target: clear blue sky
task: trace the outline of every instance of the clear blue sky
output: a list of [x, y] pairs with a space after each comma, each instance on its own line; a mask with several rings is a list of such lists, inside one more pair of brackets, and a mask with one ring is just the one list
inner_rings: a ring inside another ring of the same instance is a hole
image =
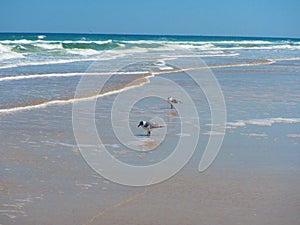
[[296, 37], [300, 38], [300, 0], [204, 0], [127, 0], [109, 0], [105, 1], [99, 0], [51, 0], [47, 1], [39, 0], [1, 0], [0, 27], [0, 32], [83, 32], [106, 33], [149, 34], [182, 34], [205, 35], [251, 36], [284, 37]]

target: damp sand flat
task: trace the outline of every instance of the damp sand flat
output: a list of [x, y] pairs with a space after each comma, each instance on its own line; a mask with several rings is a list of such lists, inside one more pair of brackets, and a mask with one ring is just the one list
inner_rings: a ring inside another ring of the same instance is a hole
[[[213, 165], [203, 173], [196, 172], [202, 152], [200, 147], [187, 166], [178, 174], [169, 180], [153, 186], [136, 188], [115, 184], [105, 179], [91, 169], [82, 157], [73, 135], [72, 124], [72, 105], [58, 105], [40, 109], [2, 115], [1, 122], [5, 129], [1, 131], [1, 224], [125, 224], [274, 224], [298, 224], [299, 198], [299, 156], [297, 132], [299, 128], [299, 121], [291, 114], [289, 119], [276, 119], [274, 115], [269, 115], [269, 119], [248, 119], [246, 115], [244, 120], [232, 120], [228, 122], [227, 133], [221, 151]], [[170, 143], [176, 144], [178, 131], [176, 127], [178, 116], [161, 102], [154, 99], [147, 100], [152, 117], [165, 117], [166, 121], [170, 120], [170, 126], [174, 126], [168, 137], [169, 143], [152, 152], [136, 153], [125, 148], [114, 139], [110, 132], [110, 125], [107, 119], [110, 111], [108, 106], [113, 99], [108, 96], [99, 102], [96, 115], [99, 131], [113, 155], [125, 161], [137, 163], [148, 158], [148, 163], [161, 159], [169, 150]], [[201, 140], [208, 136], [209, 123], [205, 120]], [[134, 128], [134, 132], [147, 147], [144, 136], [138, 136], [145, 132]], [[138, 106], [133, 112], [137, 118], [146, 113]], [[255, 101], [258, 108], [258, 98], [264, 103], [267, 99], [254, 96], [247, 101]], [[226, 95], [239, 96], [240, 89], [236, 93], [229, 90]], [[225, 88], [227, 80], [221, 80]], [[295, 98], [291, 87], [291, 99]], [[245, 95], [250, 90], [244, 90]], [[133, 128], [138, 124], [132, 123]], [[175, 80], [177, 75], [173, 74]]]

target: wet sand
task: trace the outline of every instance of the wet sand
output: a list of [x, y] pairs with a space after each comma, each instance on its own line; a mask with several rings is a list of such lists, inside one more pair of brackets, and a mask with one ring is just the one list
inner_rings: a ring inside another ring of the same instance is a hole
[[[229, 132], [223, 148], [217, 159], [209, 169], [202, 173], [197, 172], [197, 166], [200, 159], [200, 152], [195, 155], [187, 166], [178, 174], [166, 181], [149, 187], [128, 187], [113, 183], [103, 178], [92, 170], [83, 159], [72, 135], [70, 114], [63, 113], [71, 110], [70, 106], [64, 106], [24, 112], [17, 114], [8, 114], [2, 117], [1, 123], [6, 125], [7, 129], [0, 136], [6, 140], [1, 142], [1, 176], [0, 189], [1, 195], [0, 218], [1, 224], [21, 224], [25, 225], [40, 224], [179, 224], [243, 224], [247, 225], [260, 224], [280, 225], [285, 224], [299, 224], [300, 220], [299, 212], [300, 208], [299, 194], [300, 180], [300, 174], [297, 165], [297, 146], [280, 155], [273, 151], [274, 146], [285, 145], [285, 142], [278, 141], [270, 145], [269, 141], [263, 137], [242, 136], [241, 144], [234, 142], [237, 134]], [[249, 140], [259, 144], [254, 149], [252, 143], [248, 150], [246, 147]], [[275, 165], [278, 159], [281, 158], [281, 164]], [[64, 124], [58, 131], [54, 128]], [[45, 121], [50, 125], [45, 127]], [[16, 124], [17, 128], [12, 125]]]
[[299, 211], [299, 200], [297, 196], [299, 185], [299, 180], [296, 180], [294, 176], [272, 175], [268, 175], [264, 176], [255, 174], [245, 174], [244, 178], [239, 175], [230, 173], [216, 174], [210, 172], [203, 174], [186, 175], [181, 174], [168, 181], [142, 191], [137, 195], [118, 203], [112, 207], [100, 212], [93, 219], [85, 224], [191, 224], [272, 224], [276, 225], [285, 224], [298, 224], [300, 220]]
[[[1, 165], [2, 169], [1, 184], [1, 224], [86, 224], [225, 224], [272, 224], [276, 225], [287, 224], [299, 224], [300, 219], [299, 212], [300, 206], [299, 201], [300, 173], [280, 170], [275, 171], [257, 168], [240, 170], [234, 167], [222, 166], [213, 166], [204, 173], [198, 173], [193, 165], [197, 158], [193, 158], [190, 164], [178, 174], [165, 182], [148, 187], [133, 188], [112, 183], [93, 172], [74, 148], [65, 146], [59, 150], [55, 150], [35, 152], [26, 150], [21, 155], [14, 150], [6, 151], [1, 150]], [[220, 159], [215, 164], [219, 165]]]

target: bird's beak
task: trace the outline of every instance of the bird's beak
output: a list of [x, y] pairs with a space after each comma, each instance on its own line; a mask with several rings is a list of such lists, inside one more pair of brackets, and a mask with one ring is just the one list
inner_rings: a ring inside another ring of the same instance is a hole
[[139, 123], [138, 127], [142, 126], [140, 125]]

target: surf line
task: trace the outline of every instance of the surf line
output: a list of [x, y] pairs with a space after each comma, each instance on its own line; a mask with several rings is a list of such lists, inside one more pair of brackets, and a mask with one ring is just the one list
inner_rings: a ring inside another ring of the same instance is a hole
[[[65, 100], [57, 100], [49, 101], [38, 104], [25, 106], [21, 106], [12, 108], [8, 108], [0, 109], [0, 115], [3, 114], [7, 114], [22, 111], [36, 109], [41, 108], [45, 108], [52, 105], [67, 104], [73, 103], [75, 102], [93, 100], [102, 97], [106, 96], [123, 92], [133, 88], [140, 87], [150, 82], [149, 78], [155, 76], [152, 74], [149, 76], [141, 78], [146, 80], [145, 81], [138, 84], [137, 84], [126, 86], [120, 89], [110, 91], [87, 97], [78, 98], [74, 98]], [[131, 82], [134, 83], [135, 81]]]
[[34, 74], [26, 75], [14, 76], [10, 76], [0, 77], [0, 81], [8, 81], [15, 80], [30, 79], [43, 78], [60, 77], [64, 77], [83, 76], [90, 76], [109, 75], [134, 75], [145, 74], [149, 72], [147, 71], [123, 71], [125, 72], [119, 71], [115, 71], [117, 72], [88, 72], [84, 73], [78, 72], [80, 73], [60, 73], [40, 74]]

